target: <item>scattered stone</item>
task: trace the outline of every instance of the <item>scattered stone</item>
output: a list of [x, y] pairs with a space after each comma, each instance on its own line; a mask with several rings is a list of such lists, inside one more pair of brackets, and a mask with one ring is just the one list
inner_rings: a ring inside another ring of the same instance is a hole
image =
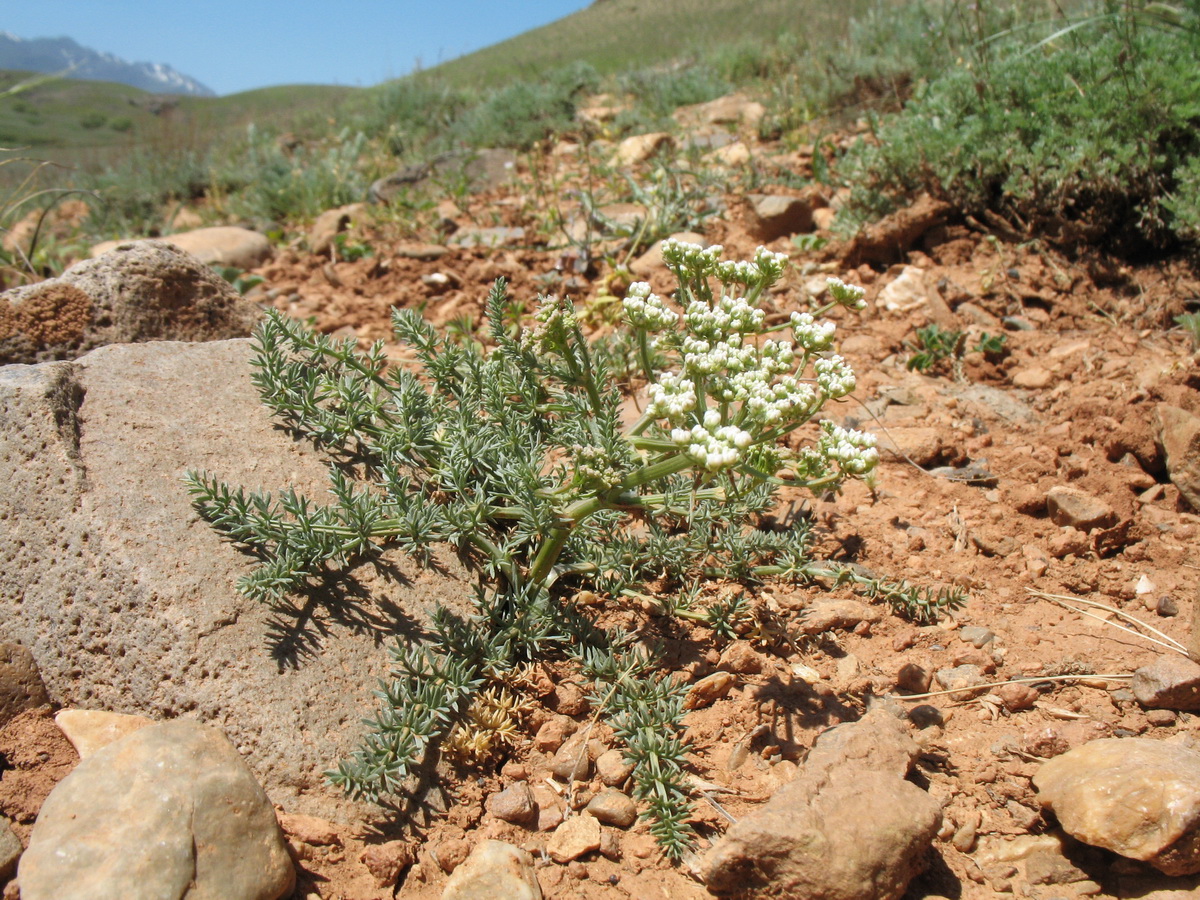
[[1141, 738], [1108, 738], [1093, 741], [1046, 762], [1032, 779], [1043, 806], [1052, 810], [1064, 829], [1078, 840], [1148, 863], [1170, 876], [1200, 873], [1200, 753], [1174, 744]]
[[313, 846], [342, 846], [342, 840], [336, 829], [327, 821], [317, 817], [300, 814], [291, 814], [283, 813], [278, 816], [279, 823], [285, 834], [299, 842]]
[[862, 622], [877, 624], [882, 621], [883, 613], [879, 608], [855, 600], [830, 598], [817, 600], [803, 610], [799, 624], [800, 630], [806, 635], [816, 635], [835, 630], [851, 631]]
[[538, 808], [529, 785], [525, 782], [517, 782], [503, 790], [489, 796], [486, 804], [488, 812], [497, 818], [510, 823], [525, 826], [536, 821]]
[[1136, 669], [1130, 686], [1138, 701], [1145, 707], [1179, 710], [1200, 710], [1200, 664], [1174, 653], [1165, 653], [1149, 665]]
[[637, 817], [637, 810], [636, 805], [632, 799], [624, 793], [614, 788], [608, 788], [596, 795], [586, 806], [586, 811], [593, 816], [603, 824], [622, 828], [626, 828], [633, 824]]
[[183, 719], [144, 727], [83, 760], [45, 800], [18, 870], [23, 900], [63, 900], [67, 898], [250, 897], [268, 900], [289, 895], [294, 885], [296, 874], [271, 803], [227, 738], [216, 729]]
[[978, 836], [978, 823], [970, 821], [968, 821], [956, 829], [951, 838], [951, 843], [960, 853], [971, 853], [976, 844]]
[[1118, 516], [1108, 505], [1098, 498], [1078, 488], [1062, 485], [1051, 487], [1046, 496], [1046, 507], [1052, 521], [1059, 526], [1070, 526], [1084, 532], [1089, 532], [1098, 528], [1110, 528], [1117, 524]]
[[581, 731], [574, 734], [561, 745], [551, 760], [549, 767], [555, 776], [566, 781], [583, 781], [587, 779], [590, 771], [590, 761], [587, 744], [587, 731]]
[[955, 444], [948, 444], [944, 436], [944, 429], [922, 426], [890, 426], [887, 431], [878, 435], [878, 447], [882, 450], [894, 454], [897, 458], [907, 460], [921, 467], [928, 467], [940, 464], [952, 464], [961, 458], [961, 448]]
[[555, 862], [564, 864], [599, 849], [601, 838], [601, 828], [599, 820], [590, 815], [577, 815], [561, 823], [547, 841], [546, 851]]
[[926, 283], [924, 271], [916, 266], [905, 266], [900, 273], [879, 292], [876, 301], [877, 306], [888, 310], [905, 312], [920, 309], [926, 306], [929, 301], [930, 289]]
[[443, 245], [417, 242], [409, 242], [396, 245], [395, 252], [396, 257], [426, 261], [436, 261], [449, 253], [449, 248]]
[[433, 853], [435, 859], [442, 870], [447, 874], [451, 874], [456, 871], [458, 867], [462, 865], [471, 853], [472, 845], [464, 838], [450, 838], [439, 843]]
[[908, 734], [901, 719], [881, 707], [875, 707], [859, 720], [834, 726], [819, 734], [804, 763], [804, 773], [862, 768], [885, 773], [901, 779], [907, 776], [920, 753], [920, 749]]
[[353, 203], [325, 211], [318, 215], [310, 229], [307, 240], [310, 251], [315, 254], [322, 255], [329, 254], [333, 247], [337, 235], [346, 231], [356, 219], [361, 216], [366, 208], [365, 203]]
[[665, 149], [669, 149], [674, 146], [674, 139], [670, 134], [663, 132], [658, 132], [631, 136], [621, 141], [613, 158], [613, 165], [620, 167], [630, 167], [646, 161]]
[[1039, 692], [1028, 684], [1010, 683], [995, 688], [994, 692], [1008, 712], [1015, 712], [1031, 709], [1040, 696]]
[[[271, 258], [273, 252], [270, 242], [266, 236], [250, 229], [233, 226], [213, 226], [166, 236], [155, 240], [168, 244], [210, 266], [237, 268], [244, 271], [260, 266]], [[89, 254], [93, 259], [143, 240], [135, 239], [120, 241], [107, 241], [93, 246]]]
[[457, 867], [443, 890], [442, 900], [539, 900], [543, 897], [536, 875], [532, 856], [527, 852], [505, 842], [494, 840], [485, 840], [476, 847], [462, 864]]
[[1062, 559], [1070, 555], [1082, 557], [1092, 549], [1092, 544], [1087, 534], [1077, 528], [1069, 526], [1064, 526], [1055, 534], [1051, 536], [1047, 546], [1048, 553], [1056, 559]]
[[728, 673], [749, 674], [759, 674], [763, 669], [765, 657], [752, 646], [748, 641], [738, 640], [730, 643], [721, 654], [718, 665]]
[[606, 751], [598, 757], [595, 764], [597, 776], [603, 785], [610, 787], [618, 787], [622, 785], [631, 777], [634, 767], [633, 763], [627, 759], [622, 751], [617, 749], [612, 749]]
[[924, 729], [944, 725], [945, 717], [941, 710], [930, 704], [921, 704], [912, 708], [908, 713], [908, 720], [919, 729]]
[[1088, 880], [1088, 874], [1059, 851], [1046, 848], [1038, 848], [1027, 855], [1024, 860], [1026, 878], [1032, 884], [1073, 884]]
[[566, 715], [556, 715], [551, 718], [541, 725], [534, 737], [534, 745], [537, 750], [551, 753], [558, 750], [567, 738], [577, 731], [579, 725]]
[[492, 248], [515, 245], [524, 242], [526, 235], [526, 230], [522, 227], [513, 227], [495, 226], [493, 227], [468, 227], [458, 230], [448, 240], [449, 244], [466, 248], [473, 248], [477, 247]]
[[749, 205], [748, 225], [755, 238], [762, 241], [771, 241], [781, 237], [813, 231], [813, 210], [817, 204], [815, 191], [803, 196], [764, 194], [749, 194], [745, 197]]
[[[941, 825], [940, 803], [902, 777], [920, 751], [905, 733], [901, 722], [882, 710], [871, 712], [859, 722], [836, 727], [820, 736], [799, 777], [778, 789], [764, 806], [740, 819], [709, 851], [701, 863], [703, 881], [712, 893], [765, 896], [847, 898], [893, 900], [902, 896], [910, 880], [923, 869], [925, 856]], [[875, 747], [889, 748], [881, 761]]]
[[88, 758], [100, 749], [143, 727], [154, 724], [153, 720], [146, 717], [102, 711], [63, 709], [55, 715], [55, 721], [81, 758]]
[[896, 677], [896, 686], [898, 690], [906, 691], [910, 693], [921, 694], [929, 692], [932, 681], [932, 673], [923, 666], [913, 663], [905, 663], [898, 671]]
[[[653, 245], [645, 252], [630, 264], [630, 273], [639, 278], [649, 279], [656, 273], [668, 271], [662, 258], [661, 241]], [[709, 245], [707, 239], [701, 234], [693, 232], [680, 232], [671, 235], [670, 238], [678, 241], [697, 244], [703, 246]]]
[[982, 649], [988, 644], [995, 640], [995, 636], [994, 632], [987, 628], [982, 626], [965, 626], [958, 631], [959, 638], [964, 641], [971, 644], [978, 649]]
[[606, 858], [613, 861], [618, 861], [622, 858], [621, 839], [620, 834], [612, 829], [606, 828], [601, 828], [601, 844], [599, 850], [600, 854]]
[[33, 656], [26, 647], [15, 643], [0, 643], [0, 727], [12, 720], [20, 712], [49, 704], [50, 700]]
[[954, 700], [964, 700], [976, 695], [983, 689], [978, 687], [986, 681], [980, 667], [971, 663], [950, 668], [939, 669], [935, 674], [935, 679], [940, 689], [957, 692], [948, 696]]
[[1177, 721], [1177, 717], [1174, 711], [1166, 709], [1148, 709], [1145, 714], [1148, 723], [1156, 727], [1169, 727], [1175, 725]]
[[1020, 369], [1013, 375], [1011, 380], [1014, 387], [1032, 390], [1039, 390], [1047, 388], [1056, 381], [1053, 373], [1039, 366], [1029, 366]]
[[739, 125], [755, 129], [767, 111], [761, 103], [751, 100], [740, 94], [731, 94], [707, 102], [679, 107], [671, 115], [684, 129], [693, 129], [708, 125]]
[[572, 681], [565, 681], [556, 684], [547, 704], [558, 713], [570, 717], [576, 717], [584, 715], [590, 710], [590, 704], [587, 693], [580, 685]]
[[691, 686], [684, 700], [684, 708], [689, 710], [704, 708], [725, 697], [737, 680], [729, 671], [717, 671], [701, 679]]
[[75, 264], [59, 277], [0, 293], [0, 365], [72, 358], [106, 344], [172, 340], [209, 341], [248, 336], [262, 312], [199, 259], [160, 240], [118, 244], [110, 253]]
[[564, 805], [561, 797], [545, 783], [532, 785], [532, 790], [538, 811], [537, 816], [536, 828], [538, 832], [554, 831], [564, 819]]
[[752, 157], [749, 149], [743, 142], [739, 141], [723, 147], [714, 151], [713, 158], [718, 164], [730, 167], [736, 167], [743, 166], [749, 163]]
[[1167, 471], [1170, 479], [1193, 509], [1200, 510], [1200, 418], [1183, 409], [1165, 404], [1160, 404], [1155, 408], [1158, 427], [1158, 443], [1164, 453]]
[[1161, 617], [1172, 617], [1178, 615], [1179, 610], [1178, 605], [1174, 598], [1168, 595], [1163, 595], [1158, 598], [1155, 608], [1156, 613]]
[[516, 155], [509, 149], [483, 148], [475, 150], [444, 153], [427, 162], [408, 166], [375, 181], [368, 190], [368, 201], [373, 204], [388, 204], [407, 192], [435, 189], [441, 185], [453, 185], [456, 189], [464, 187], [470, 193], [477, 193], [498, 187], [511, 180], [516, 170]]
[[7, 881], [14, 875], [22, 852], [22, 844], [11, 828], [11, 823], [5, 816], [0, 816], [0, 881]]
[[843, 266], [855, 267], [865, 264], [879, 264], [888, 265], [901, 261], [912, 247], [931, 229], [944, 223], [953, 210], [951, 204], [922, 194], [908, 207], [890, 215], [864, 230], [845, 246], [842, 256]]
[[379, 844], [369, 845], [360, 855], [359, 859], [370, 872], [379, 888], [387, 888], [395, 885], [403, 871], [414, 864], [417, 856], [412, 845], [403, 841], [395, 840]]
[[1045, 551], [1033, 544], [1025, 544], [1022, 548], [1022, 554], [1025, 558], [1025, 566], [1027, 571], [1035, 577], [1041, 577], [1047, 573], [1049, 566], [1049, 557]]

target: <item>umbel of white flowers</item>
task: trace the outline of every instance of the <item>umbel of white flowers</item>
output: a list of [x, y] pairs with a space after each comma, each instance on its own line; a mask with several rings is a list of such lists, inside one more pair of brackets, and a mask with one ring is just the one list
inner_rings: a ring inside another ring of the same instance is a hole
[[[708, 470], [722, 470], [743, 463], [748, 447], [773, 439], [789, 427], [812, 419], [826, 401], [840, 399], [855, 390], [855, 375], [842, 357], [832, 353], [836, 325], [830, 321], [819, 321], [810, 313], [793, 312], [788, 324], [774, 328], [765, 327], [765, 311], [756, 304], [763, 291], [778, 279], [788, 262], [786, 255], [758, 248], [753, 262], [720, 262], [721, 245], [706, 247], [668, 239], [662, 246], [664, 259], [679, 275], [681, 284], [715, 277], [723, 289], [714, 296], [681, 296], [682, 315], [672, 309], [642, 281], [631, 285], [623, 304], [627, 321], [633, 328], [652, 333], [680, 333], [678, 370], [658, 373], [649, 387], [648, 416], [665, 422], [672, 441], [696, 464]], [[823, 422], [824, 433], [815, 450], [848, 474], [864, 475], [873, 469], [878, 459], [874, 436]], [[862, 289], [830, 277], [828, 283], [832, 304], [854, 309], [865, 307]], [[794, 341], [760, 337], [789, 327]], [[737, 285], [746, 288], [744, 295], [732, 292]]]

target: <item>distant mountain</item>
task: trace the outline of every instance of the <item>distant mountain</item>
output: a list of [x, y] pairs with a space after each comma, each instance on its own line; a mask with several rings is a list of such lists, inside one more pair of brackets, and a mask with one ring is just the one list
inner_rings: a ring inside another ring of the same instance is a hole
[[55, 38], [24, 39], [0, 30], [0, 69], [20, 70], [44, 73], [63, 73], [69, 78], [115, 82], [133, 86], [149, 92], [197, 96], [215, 96], [215, 92], [202, 84], [164, 64], [125, 61], [111, 54], [98, 52], [81, 46], [73, 40], [65, 37]]

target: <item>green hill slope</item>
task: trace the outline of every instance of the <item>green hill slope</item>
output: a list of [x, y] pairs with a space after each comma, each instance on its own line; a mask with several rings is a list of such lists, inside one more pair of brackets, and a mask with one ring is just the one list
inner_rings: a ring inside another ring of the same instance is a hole
[[871, 5], [867, 0], [851, 0], [835, 4], [809, 0], [664, 0], [597, 0], [591, 6], [552, 23], [430, 69], [427, 74], [457, 86], [498, 85], [515, 78], [526, 78], [543, 70], [583, 60], [602, 74], [664, 64], [688, 55], [709, 53], [741, 44], [772, 44], [783, 34], [794, 35], [810, 47], [845, 33], [847, 21]]

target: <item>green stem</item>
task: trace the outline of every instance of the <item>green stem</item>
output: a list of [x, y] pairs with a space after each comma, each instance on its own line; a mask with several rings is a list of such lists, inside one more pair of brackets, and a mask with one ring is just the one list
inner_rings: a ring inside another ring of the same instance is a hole
[[692, 460], [681, 453], [640, 468], [631, 473], [618, 485], [609, 490], [602, 496], [593, 496], [579, 500], [565, 509], [539, 549], [529, 570], [527, 578], [532, 584], [542, 584], [546, 582], [573, 528], [588, 517], [603, 509], [612, 508], [620, 504], [621, 495], [645, 484], [685, 470], [694, 464]]
[[643, 375], [648, 385], [654, 381], [652, 366], [646, 331], [639, 329], [637, 331], [637, 350], [638, 362]]

